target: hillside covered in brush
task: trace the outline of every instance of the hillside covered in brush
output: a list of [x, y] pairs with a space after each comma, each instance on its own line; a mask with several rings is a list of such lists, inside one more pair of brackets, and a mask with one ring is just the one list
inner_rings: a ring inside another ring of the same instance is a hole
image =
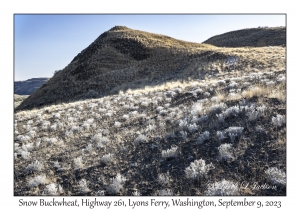
[[235, 31], [228, 32], [220, 35], [214, 36], [203, 42], [204, 43], [209, 44], [220, 47], [253, 47], [276, 46], [286, 46], [286, 27], [261, 27], [257, 28], [244, 29]]

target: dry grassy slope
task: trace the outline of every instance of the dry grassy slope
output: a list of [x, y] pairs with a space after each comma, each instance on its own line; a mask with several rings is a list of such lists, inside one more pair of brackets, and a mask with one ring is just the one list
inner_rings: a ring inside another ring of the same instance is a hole
[[244, 29], [230, 32], [219, 35], [214, 36], [210, 38], [203, 43], [209, 44], [220, 47], [252, 47], [275, 46], [286, 46], [286, 27], [273, 27], [271, 28], [256, 28]]
[[[220, 48], [210, 45], [204, 44], [192, 43], [174, 39], [170, 37], [131, 29], [121, 26], [117, 26], [102, 34], [91, 44], [74, 58], [68, 66], [56, 74], [45, 84], [23, 102], [18, 108], [18, 110], [30, 109], [46, 105], [74, 101], [84, 98], [103, 96], [123, 90], [141, 88], [147, 85], [151, 86], [164, 83], [169, 80], [186, 79], [199, 75], [213, 69], [220, 71], [224, 69], [224, 60], [231, 55], [238, 55], [241, 59], [241, 66], [244, 68], [248, 66], [253, 67], [269, 67], [274, 64], [266, 57], [266, 52], [270, 49], [256, 49], [251, 51], [241, 48]], [[284, 55], [285, 50], [282, 48], [275, 53]], [[275, 50], [271, 49], [271, 55]]]

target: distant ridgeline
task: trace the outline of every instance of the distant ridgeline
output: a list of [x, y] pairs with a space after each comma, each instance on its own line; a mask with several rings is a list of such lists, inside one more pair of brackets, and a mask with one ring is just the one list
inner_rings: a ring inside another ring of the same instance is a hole
[[49, 80], [49, 78], [33, 78], [23, 81], [15, 81], [14, 84], [14, 94], [23, 95], [30, 95], [34, 92]]
[[286, 27], [261, 27], [257, 28], [245, 29], [234, 31], [228, 32], [223, 34], [214, 36], [210, 38], [203, 43], [209, 44], [220, 47], [252, 47], [275, 46], [286, 46]]

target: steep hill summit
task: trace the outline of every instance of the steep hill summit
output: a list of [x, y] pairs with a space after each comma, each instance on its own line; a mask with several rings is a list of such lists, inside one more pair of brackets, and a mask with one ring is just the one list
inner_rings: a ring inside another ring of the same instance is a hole
[[259, 28], [255, 28], [245, 29], [234, 31], [229, 32], [219, 35], [214, 36], [210, 38], [203, 43], [209, 44], [220, 47], [252, 47], [275, 46], [286, 46], [286, 27], [261, 27]]
[[45, 84], [41, 88], [28, 98], [20, 105], [19, 109], [27, 109], [59, 102], [66, 102], [87, 97], [102, 96], [112, 91], [122, 89], [127, 86], [131, 87], [138, 84], [145, 84], [151, 82], [157, 81], [162, 78], [174, 77], [175, 74], [180, 72], [187, 67], [187, 63], [198, 57], [225, 58], [226, 56], [219, 53], [212, 52], [207, 45], [182, 41], [166, 36], [132, 29], [122, 26], [116, 26], [102, 34], [92, 43], [75, 57], [68, 66], [56, 74]]

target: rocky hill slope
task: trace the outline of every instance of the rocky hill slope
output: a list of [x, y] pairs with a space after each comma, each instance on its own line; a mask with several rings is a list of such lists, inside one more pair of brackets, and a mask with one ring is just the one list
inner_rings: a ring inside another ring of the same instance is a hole
[[220, 47], [252, 47], [275, 46], [286, 46], [286, 27], [274, 27], [270, 28], [266, 27], [256, 28], [244, 29], [230, 32], [219, 35], [214, 36], [210, 38], [203, 43], [209, 44]]
[[15, 81], [14, 84], [14, 94], [23, 95], [30, 95], [43, 85], [45, 83], [50, 79], [48, 78], [34, 78], [23, 81]]

